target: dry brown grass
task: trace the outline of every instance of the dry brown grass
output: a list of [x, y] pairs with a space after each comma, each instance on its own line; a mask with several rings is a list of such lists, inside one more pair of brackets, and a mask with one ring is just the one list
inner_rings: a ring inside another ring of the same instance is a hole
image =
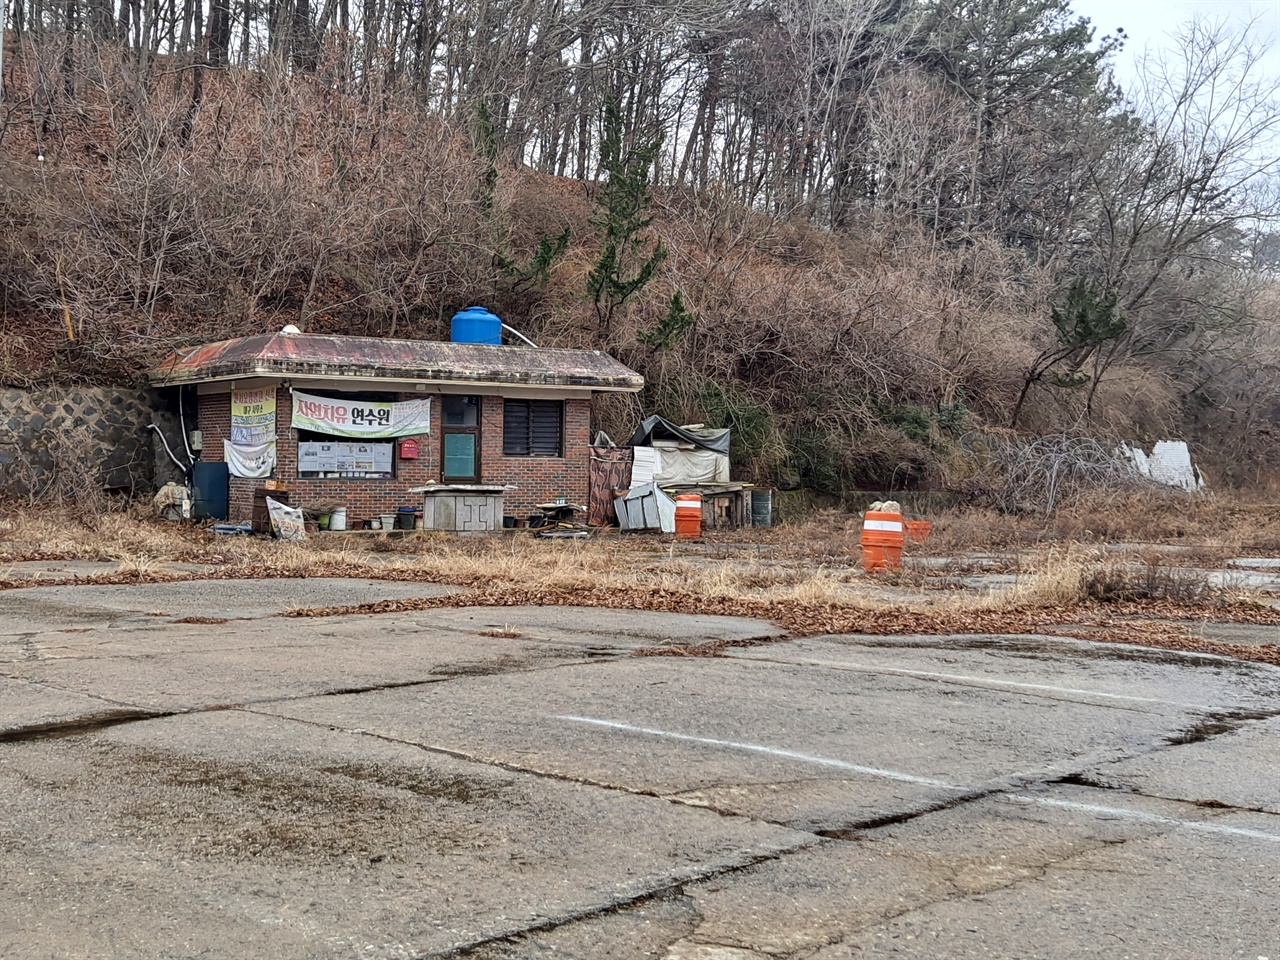
[[[846, 523], [709, 535], [703, 543], [673, 543], [662, 538], [604, 533], [589, 541], [545, 541], [525, 535], [481, 538], [418, 534], [403, 538], [319, 536], [300, 544], [247, 537], [216, 536], [189, 525], [162, 523], [138, 514], [97, 515], [84, 524], [56, 513], [24, 512], [0, 518], [0, 590], [52, 581], [17, 580], [11, 566], [20, 560], [101, 560], [112, 566], [89, 583], [184, 579], [347, 576], [456, 584], [472, 588], [464, 593], [383, 601], [355, 606], [289, 611], [290, 616], [393, 613], [440, 607], [560, 604], [758, 618], [778, 624], [791, 636], [830, 634], [1052, 634], [1216, 654], [1280, 664], [1280, 647], [1219, 642], [1192, 635], [1188, 626], [1206, 620], [1280, 626], [1280, 612], [1239, 590], [1206, 590], [1202, 574], [1162, 563], [1163, 552], [1144, 546], [1122, 549], [1102, 544], [1026, 544], [999, 561], [1001, 572], [1015, 574], [1013, 582], [985, 590], [957, 585], [977, 565], [963, 558], [937, 563], [937, 542], [929, 544], [935, 563], [919, 563], [923, 547], [913, 547], [903, 572], [866, 577], [857, 565], [856, 528]], [[173, 568], [175, 561], [204, 564], [197, 573]], [[692, 652], [715, 655], [724, 641], [695, 648]], [[934, 530], [945, 530], [951, 519], [942, 517]]]
[[[425, 532], [404, 538], [321, 535], [299, 544], [245, 536], [216, 536], [195, 525], [164, 523], [138, 512], [108, 512], [77, 521], [62, 511], [20, 510], [0, 514], [0, 572], [17, 560], [97, 560], [115, 564], [98, 579], [154, 579], [348, 576], [457, 584], [488, 592], [561, 597], [614, 591], [651, 597], [694, 597], [719, 605], [774, 603], [811, 608], [838, 608], [850, 611], [935, 610], [951, 614], [1063, 608], [1081, 604], [1138, 601], [1183, 603], [1257, 599], [1237, 591], [1208, 592], [1201, 575], [1178, 569], [1196, 564], [1216, 566], [1245, 531], [1268, 532], [1274, 523], [1261, 507], [1234, 501], [1209, 515], [1183, 509], [1181, 527], [1219, 531], [1217, 542], [1180, 540], [1125, 545], [1057, 540], [1055, 531], [981, 510], [951, 512], [936, 518], [930, 543], [909, 546], [903, 572], [869, 577], [861, 571], [857, 518], [832, 512], [795, 525], [764, 530], [709, 532], [702, 544], [674, 543], [664, 538], [605, 532], [590, 540], [543, 541], [527, 535], [467, 538]], [[1017, 576], [1013, 582], [986, 589], [960, 586], [960, 577], [991, 569]], [[169, 566], [178, 562], [206, 565], [200, 573], [187, 573]], [[1168, 508], [1162, 504], [1148, 507], [1158, 517]], [[932, 563], [913, 562], [928, 555]]]

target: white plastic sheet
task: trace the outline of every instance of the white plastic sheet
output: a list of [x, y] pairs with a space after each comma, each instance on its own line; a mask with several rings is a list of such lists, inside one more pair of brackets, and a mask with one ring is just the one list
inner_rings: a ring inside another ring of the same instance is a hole
[[254, 444], [233, 443], [223, 440], [224, 459], [232, 476], [243, 478], [266, 478], [271, 476], [276, 463], [276, 441], [272, 440], [264, 443]]
[[680, 484], [728, 483], [730, 474], [729, 456], [703, 449], [664, 449], [659, 451], [659, 468], [652, 478], [659, 483]]
[[1193, 462], [1187, 444], [1183, 441], [1158, 441], [1149, 456], [1138, 443], [1121, 445], [1121, 453], [1131, 459], [1138, 472], [1143, 476], [1156, 482], [1192, 492], [1202, 489], [1205, 485], [1203, 478]]

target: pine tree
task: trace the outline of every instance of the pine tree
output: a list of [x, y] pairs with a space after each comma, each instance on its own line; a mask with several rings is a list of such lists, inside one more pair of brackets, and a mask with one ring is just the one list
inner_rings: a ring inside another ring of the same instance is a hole
[[610, 331], [615, 313], [635, 294], [647, 284], [665, 258], [666, 252], [661, 243], [643, 235], [651, 223], [649, 182], [654, 161], [662, 145], [662, 137], [629, 149], [625, 147], [622, 116], [615, 101], [606, 103], [601, 145], [601, 166], [606, 178], [597, 198], [597, 208], [591, 222], [601, 240], [601, 247], [587, 279], [587, 293], [593, 302], [600, 329]]

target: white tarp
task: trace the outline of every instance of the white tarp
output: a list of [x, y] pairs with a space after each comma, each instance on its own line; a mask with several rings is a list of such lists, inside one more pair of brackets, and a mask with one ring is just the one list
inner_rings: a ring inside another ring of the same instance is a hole
[[659, 483], [682, 484], [728, 483], [730, 473], [729, 456], [704, 449], [656, 449], [660, 466], [653, 479]]
[[674, 448], [637, 446], [633, 448], [632, 484], [637, 486], [652, 482], [676, 484], [730, 483], [730, 465], [728, 456], [705, 449], [678, 449]]
[[241, 444], [223, 440], [224, 458], [231, 476], [243, 478], [270, 478], [276, 462], [276, 441], [272, 440], [268, 442], [256, 444]]
[[1201, 489], [1205, 486], [1203, 478], [1193, 462], [1187, 444], [1183, 441], [1158, 441], [1149, 456], [1139, 444], [1121, 444], [1120, 453], [1132, 461], [1139, 474], [1155, 482], [1193, 492]]

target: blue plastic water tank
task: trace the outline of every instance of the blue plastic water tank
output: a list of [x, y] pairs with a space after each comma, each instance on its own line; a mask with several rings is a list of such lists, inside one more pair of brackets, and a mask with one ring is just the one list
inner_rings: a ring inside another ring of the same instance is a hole
[[481, 306], [471, 306], [455, 314], [451, 322], [451, 340], [456, 343], [466, 343], [496, 345], [501, 345], [501, 319]]

